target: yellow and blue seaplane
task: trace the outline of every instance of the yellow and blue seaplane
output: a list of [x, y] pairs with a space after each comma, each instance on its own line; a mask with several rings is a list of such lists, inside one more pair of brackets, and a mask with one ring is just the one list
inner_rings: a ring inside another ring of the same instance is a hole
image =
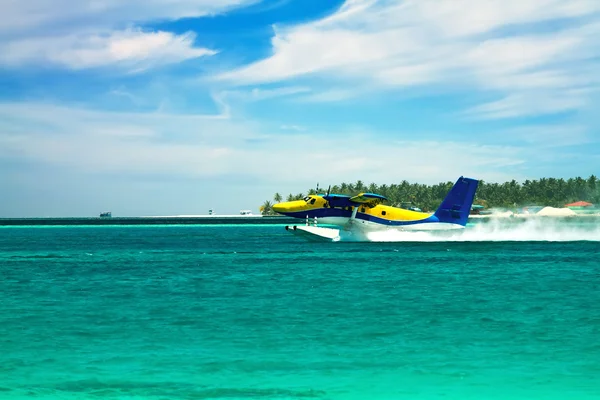
[[[286, 226], [286, 230], [309, 238], [339, 241], [342, 233], [359, 237], [364, 237], [370, 232], [386, 230], [407, 231], [445, 231], [465, 228], [478, 184], [478, 180], [460, 177], [453, 186], [435, 212], [431, 214], [382, 204], [388, 200], [384, 196], [372, 193], [361, 193], [355, 196], [335, 194], [330, 193], [310, 195], [301, 200], [280, 203], [273, 205], [273, 210], [279, 214], [307, 220], [305, 225], [298, 225]], [[318, 224], [331, 225], [340, 228], [323, 227]]]

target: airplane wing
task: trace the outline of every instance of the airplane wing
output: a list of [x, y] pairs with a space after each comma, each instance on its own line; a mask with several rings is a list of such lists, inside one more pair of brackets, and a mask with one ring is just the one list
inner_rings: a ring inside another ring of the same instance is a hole
[[351, 202], [350, 201], [350, 197], [352, 197], [347, 195], [333, 194], [328, 194], [323, 196], [323, 197], [328, 203], [331, 207], [345, 207], [352, 206], [355, 205]]
[[362, 204], [366, 204], [372, 206], [379, 204], [388, 199], [381, 195], [370, 193], [361, 193], [348, 199], [352, 202]]

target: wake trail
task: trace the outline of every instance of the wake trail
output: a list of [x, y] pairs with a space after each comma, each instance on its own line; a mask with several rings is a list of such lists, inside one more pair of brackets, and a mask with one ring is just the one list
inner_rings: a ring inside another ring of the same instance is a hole
[[562, 242], [579, 241], [600, 241], [600, 223], [596, 221], [587, 221], [540, 219], [521, 221], [504, 220], [498, 219], [487, 222], [480, 222], [457, 231], [419, 232], [384, 231], [378, 232], [371, 232], [365, 235], [366, 241], [379, 242], [476, 242], [537, 241]]

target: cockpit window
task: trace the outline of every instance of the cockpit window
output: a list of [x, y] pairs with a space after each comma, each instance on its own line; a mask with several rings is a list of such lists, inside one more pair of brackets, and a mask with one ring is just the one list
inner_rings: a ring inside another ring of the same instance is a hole
[[311, 198], [310, 196], [307, 196], [302, 199], [306, 202], [309, 202]]
[[316, 199], [314, 198], [312, 198], [310, 202], [310, 204], [315, 204]]

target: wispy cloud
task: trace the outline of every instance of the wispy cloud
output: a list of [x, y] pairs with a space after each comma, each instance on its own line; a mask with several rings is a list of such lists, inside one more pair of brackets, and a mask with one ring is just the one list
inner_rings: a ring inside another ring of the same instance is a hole
[[82, 1], [76, 0], [30, 0], [26, 1], [9, 1], [3, 5], [0, 20], [0, 34], [7, 34], [11, 36], [28, 34], [33, 31], [35, 35], [39, 29], [56, 31], [76, 29], [80, 30], [122, 26], [156, 20], [172, 20], [218, 14], [234, 8], [254, 3], [260, 0], [131, 0], [125, 1], [111, 0]]
[[483, 104], [466, 111], [466, 115], [477, 118], [488, 119], [495, 119], [536, 115], [552, 114], [580, 109], [586, 105], [585, 97], [585, 93], [577, 90], [564, 90], [559, 93], [555, 90], [549, 90], [545, 91], [538, 91], [520, 92], [505, 97], [500, 100]]
[[261, 88], [257, 87], [247, 90], [229, 90], [222, 92], [224, 97], [248, 101], [258, 101], [282, 97], [285, 97], [298, 94], [311, 92], [311, 88], [300, 86], [282, 86], [284, 87], [268, 88]]
[[[332, 86], [320, 88], [325, 94], [311, 96], [316, 101], [329, 98], [332, 87], [344, 84], [378, 86], [382, 89], [437, 85], [453, 91], [478, 90], [499, 96], [488, 108], [498, 108], [497, 102], [516, 103], [515, 98], [539, 99], [547, 96], [562, 97], [568, 89], [570, 101], [558, 101], [543, 107], [523, 103], [520, 111], [499, 112], [489, 115], [495, 118], [558, 112], [581, 107], [586, 104], [586, 94], [577, 88], [599, 88], [596, 70], [600, 68], [598, 39], [600, 31], [600, 3], [589, 0], [574, 0], [567, 2], [556, 0], [509, 0], [500, 2], [488, 0], [462, 0], [442, 3], [433, 0], [405, 1], [348, 0], [336, 13], [321, 20], [293, 26], [275, 27], [272, 42], [273, 54], [265, 59], [220, 75], [219, 79], [240, 85], [290, 81], [294, 79], [327, 76]], [[560, 27], [541, 30], [539, 24], [551, 20], [562, 20]], [[360, 96], [360, 90], [354, 90], [353, 95]]]
[[196, 17], [223, 12], [232, 8], [250, 4], [258, 0], [224, 0], [217, 2], [206, 0], [174, 0], [129, 1], [101, 0], [97, 1], [53, 0], [32, 0], [25, 2], [11, 1], [3, 5], [0, 20], [0, 66], [9, 67], [48, 65], [76, 70], [96, 67], [115, 66], [122, 68], [127, 72], [139, 72], [149, 68], [171, 64], [198, 57], [214, 55], [217, 51], [196, 45], [196, 34], [192, 32], [180, 34], [158, 30], [144, 29], [134, 26], [151, 21], [177, 19], [185, 17]]
[[28, 64], [38, 63], [54, 65], [76, 70], [81, 69], [109, 66], [120, 66], [132, 72], [139, 72], [151, 67], [180, 62], [187, 59], [205, 56], [214, 55], [215, 51], [202, 48], [194, 47], [195, 34], [190, 32], [180, 35], [161, 31], [147, 32], [137, 29], [130, 29], [122, 31], [114, 31], [101, 34], [77, 34], [59, 37], [50, 37], [30, 38], [11, 41], [4, 44], [0, 43], [0, 64], [10, 67], [15, 67]]
[[[511, 146], [483, 146], [461, 142], [387, 141], [373, 140], [376, 136], [370, 133], [350, 134], [343, 132], [308, 132], [288, 126], [288, 134], [282, 135], [276, 131], [270, 132], [257, 122], [216, 119], [212, 116], [153, 113], [129, 113], [105, 112], [43, 104], [21, 103], [0, 103], [0, 116], [4, 121], [0, 127], [0, 157], [9, 158], [16, 156], [34, 162], [73, 167], [80, 171], [135, 173], [166, 173], [183, 176], [214, 177], [225, 174], [244, 174], [258, 179], [268, 174], [270, 181], [293, 186], [310, 183], [317, 178], [335, 182], [356, 176], [366, 180], [391, 182], [398, 179], [398, 171], [411, 171], [410, 177], [428, 182], [437, 181], [439, 176], [451, 176], [470, 173], [478, 176], [507, 177], [513, 172], [510, 167], [524, 162], [522, 150]], [[301, 154], [302, 168], [293, 167]], [[335, 162], [331, 161], [331, 148], [336, 148]], [[428, 159], [422, 157], [422, 149], [427, 149]], [[259, 139], [261, 146], [248, 145]], [[286, 174], [279, 174], [283, 167]]]

